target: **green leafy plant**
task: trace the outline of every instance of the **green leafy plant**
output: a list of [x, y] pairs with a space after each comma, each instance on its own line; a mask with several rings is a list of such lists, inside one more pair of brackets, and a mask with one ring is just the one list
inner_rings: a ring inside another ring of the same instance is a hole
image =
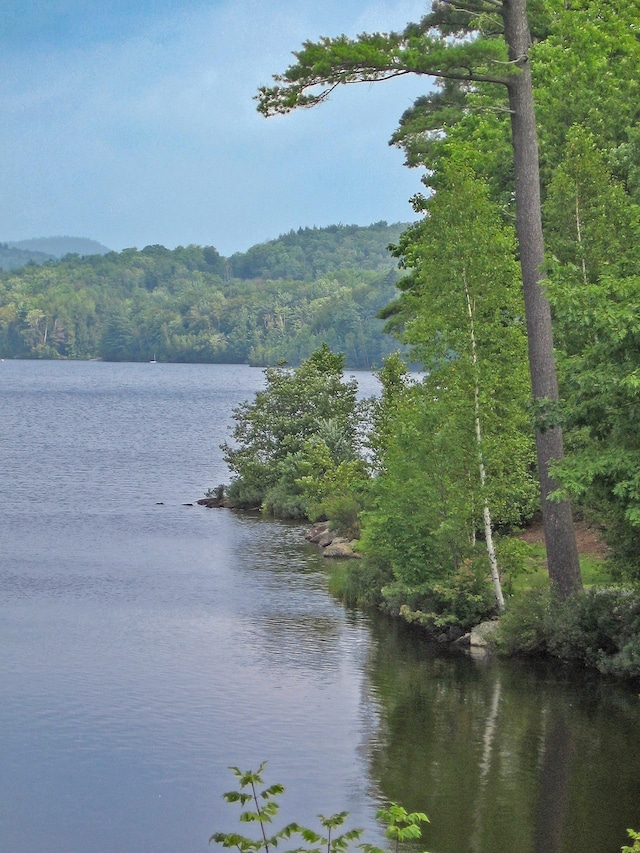
[[345, 811], [326, 817], [318, 814], [321, 825], [326, 831], [326, 837], [309, 829], [298, 827], [300, 834], [309, 847], [303, 848], [310, 853], [343, 853], [348, 850], [350, 842], [359, 839], [363, 830], [357, 829], [348, 830], [341, 834], [335, 836], [332, 831], [343, 825], [349, 814]]
[[[209, 840], [228, 848], [236, 848], [243, 853], [256, 853], [262, 849], [267, 853], [277, 845], [278, 838], [282, 837], [290, 830], [289, 826], [272, 835], [267, 835], [267, 828], [279, 811], [279, 805], [276, 798], [284, 792], [284, 788], [280, 783], [263, 788], [262, 772], [265, 765], [264, 761], [256, 771], [242, 771], [236, 767], [230, 768], [238, 779], [239, 790], [226, 792], [223, 796], [227, 803], [239, 803], [242, 809], [239, 819], [241, 823], [257, 823], [260, 828], [260, 838], [255, 840], [238, 833], [214, 833]], [[250, 804], [253, 808], [245, 808]]]
[[[341, 463], [351, 463], [359, 477], [365, 463], [358, 457], [361, 447], [365, 405], [357, 400], [357, 381], [343, 379], [344, 356], [333, 353], [324, 343], [296, 369], [278, 367], [265, 369], [265, 388], [257, 393], [253, 401], [241, 404], [233, 412], [232, 444], [224, 443], [221, 447], [233, 477], [227, 493], [231, 505], [238, 508], [261, 508], [266, 514], [292, 518], [305, 518], [322, 495], [304, 491], [306, 476], [321, 482], [327, 473], [339, 470]], [[343, 469], [341, 479], [349, 479]]]
[[[398, 853], [401, 844], [407, 841], [419, 839], [422, 833], [421, 824], [430, 822], [428, 816], [421, 812], [408, 813], [403, 807], [396, 803], [391, 803], [388, 808], [379, 809], [376, 814], [377, 818], [386, 824], [385, 837], [394, 842], [394, 852]], [[380, 848], [367, 844], [363, 844], [358, 846], [366, 853], [384, 853]]]
[[[259, 826], [258, 838], [254, 839], [237, 832], [215, 832], [209, 840], [226, 848], [235, 848], [241, 853], [271, 853], [282, 839], [298, 838], [301, 842], [289, 852], [291, 853], [346, 853], [352, 843], [359, 840], [364, 830], [358, 829], [349, 829], [336, 835], [336, 830], [343, 826], [349, 814], [345, 811], [328, 816], [318, 815], [323, 832], [318, 832], [293, 822], [272, 833], [270, 828], [279, 810], [278, 798], [285, 792], [282, 784], [264, 785], [263, 773], [266, 762], [262, 762], [256, 771], [243, 771], [236, 767], [230, 768], [238, 780], [238, 789], [222, 794], [227, 803], [239, 803], [242, 810], [239, 817], [240, 823], [253, 823]], [[429, 820], [424, 813], [408, 813], [400, 806], [392, 802], [387, 809], [380, 809], [377, 813], [378, 818], [386, 823], [385, 836], [394, 841], [396, 852], [402, 842], [421, 837], [420, 824]], [[378, 847], [368, 844], [359, 844], [355, 847], [367, 853], [386, 853]]]
[[548, 589], [529, 590], [513, 599], [507, 611], [501, 619], [498, 634], [498, 647], [508, 654], [539, 654], [546, 653], [563, 660], [576, 660], [605, 674], [637, 682], [640, 678], [640, 597], [635, 589], [619, 587], [594, 587], [563, 602]]
[[629, 828], [627, 831], [630, 838], [633, 842], [633, 846], [624, 845], [621, 849], [621, 853], [638, 853], [640, 850], [640, 832], [637, 832]]
[[215, 499], [221, 502], [224, 498], [225, 492], [225, 484], [219, 484], [214, 488], [210, 488], [205, 491], [205, 498]]

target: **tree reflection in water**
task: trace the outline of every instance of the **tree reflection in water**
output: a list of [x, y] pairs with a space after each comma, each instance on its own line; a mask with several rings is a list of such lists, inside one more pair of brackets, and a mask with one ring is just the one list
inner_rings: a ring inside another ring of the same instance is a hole
[[626, 837], [626, 826], [640, 825], [640, 778], [635, 769], [640, 765], [640, 706], [636, 693], [584, 673], [533, 661], [474, 660], [435, 649], [402, 626], [372, 620], [373, 643], [368, 669], [369, 688], [379, 706], [381, 726], [367, 744], [372, 780], [384, 798], [402, 803], [409, 811], [425, 811], [431, 820], [419, 849], [440, 853], [579, 853], [583, 850], [619, 850]]
[[566, 718], [564, 709], [552, 704], [545, 712], [546, 733], [544, 739], [543, 754], [539, 782], [539, 796], [535, 822], [534, 853], [559, 853], [562, 849], [562, 841], [568, 797], [568, 790], [571, 777], [571, 764], [574, 747], [572, 732]]

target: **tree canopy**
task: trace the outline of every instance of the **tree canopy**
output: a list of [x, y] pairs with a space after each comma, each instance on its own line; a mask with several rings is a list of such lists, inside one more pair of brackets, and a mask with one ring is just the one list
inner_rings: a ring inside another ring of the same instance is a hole
[[[258, 109], [267, 116], [321, 103], [339, 85], [360, 82], [376, 82], [407, 74], [424, 75], [457, 84], [458, 106], [467, 109], [465, 94], [473, 93], [478, 86], [500, 89], [493, 105], [508, 109], [511, 131], [516, 227], [527, 327], [528, 354], [533, 398], [540, 411], [558, 406], [558, 388], [554, 357], [550, 307], [541, 285], [544, 252], [538, 148], [533, 95], [530, 51], [532, 40], [526, 0], [467, 0], [461, 3], [435, 0], [431, 12], [399, 33], [362, 34], [355, 40], [343, 36], [307, 43], [295, 55], [297, 62], [275, 78], [276, 86], [259, 88]], [[564, 457], [561, 424], [547, 419], [543, 429], [538, 422], [535, 429], [541, 498], [550, 576], [557, 592], [566, 597], [582, 587], [570, 504], [567, 499], [550, 500], [557, 487], [551, 473], [553, 464]], [[442, 102], [432, 100], [427, 107], [438, 108]], [[537, 3], [530, 3], [535, 15]]]
[[299, 363], [323, 342], [344, 353], [349, 367], [367, 367], [382, 360], [395, 346], [382, 335], [382, 322], [375, 317], [378, 310], [393, 297], [397, 265], [387, 247], [398, 238], [404, 226], [381, 222], [366, 228], [350, 225], [300, 229], [225, 259], [213, 247], [190, 246], [169, 250], [160, 245], [86, 257], [68, 256], [60, 261], [28, 266], [0, 274], [0, 354], [4, 357], [44, 357], [102, 358], [108, 360], [158, 360], [202, 362]]

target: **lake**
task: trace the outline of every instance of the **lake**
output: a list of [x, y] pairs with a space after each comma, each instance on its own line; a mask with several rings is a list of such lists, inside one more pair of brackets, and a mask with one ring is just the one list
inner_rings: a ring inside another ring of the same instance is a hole
[[[640, 702], [636, 693], [564, 667], [452, 655], [433, 648], [407, 629], [379, 617], [346, 610], [327, 593], [327, 560], [303, 539], [301, 526], [189, 505], [228, 476], [218, 446], [228, 435], [231, 410], [263, 385], [262, 371], [245, 366], [6, 361], [0, 367], [0, 850], [9, 853], [117, 853], [211, 850], [207, 840], [214, 831], [236, 829], [236, 813], [220, 796], [234, 786], [228, 765], [254, 769], [265, 759], [267, 781], [285, 784], [281, 822], [295, 819], [315, 826], [315, 816], [346, 809], [369, 841], [381, 841], [374, 811], [391, 798], [431, 816], [422, 847], [434, 853], [615, 853], [625, 841], [627, 825], [640, 828]], [[368, 394], [376, 386], [370, 374], [353, 372]]]

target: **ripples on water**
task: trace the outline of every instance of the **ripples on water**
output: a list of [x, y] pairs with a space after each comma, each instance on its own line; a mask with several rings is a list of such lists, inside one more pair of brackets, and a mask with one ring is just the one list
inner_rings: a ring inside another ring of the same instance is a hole
[[42, 362], [6, 362], [0, 366], [0, 759], [0, 852], [5, 853], [126, 853], [205, 850], [212, 831], [235, 828], [235, 814], [219, 797], [233, 783], [228, 764], [249, 768], [268, 758], [268, 779], [287, 785], [282, 818], [313, 823], [315, 814], [348, 809], [373, 841], [378, 837], [373, 815], [378, 801], [388, 797], [430, 814], [432, 821], [424, 846], [436, 853], [614, 853], [623, 842], [626, 825], [640, 826], [640, 719], [637, 696], [591, 681], [584, 685], [562, 670], [443, 657], [399, 627], [345, 612], [326, 592], [325, 566], [316, 549], [302, 543], [300, 527], [186, 505], [227, 477], [219, 449], [233, 407], [260, 388], [263, 373], [246, 367]]
[[[228, 764], [252, 767], [269, 758], [272, 777], [292, 787], [286, 802], [312, 815], [346, 806], [370, 821], [372, 807], [358, 785], [365, 768], [359, 757], [362, 670], [367, 628], [327, 598], [319, 564], [305, 558], [299, 528], [185, 505], [227, 476], [218, 446], [226, 437], [231, 409], [262, 385], [262, 373], [243, 366], [111, 365], [96, 363], [6, 362], [2, 365], [0, 586], [2, 626], [2, 734], [0, 850], [84, 851], [205, 850], [210, 833], [234, 822], [219, 796], [232, 782]], [[305, 794], [309, 775], [317, 781]]]

